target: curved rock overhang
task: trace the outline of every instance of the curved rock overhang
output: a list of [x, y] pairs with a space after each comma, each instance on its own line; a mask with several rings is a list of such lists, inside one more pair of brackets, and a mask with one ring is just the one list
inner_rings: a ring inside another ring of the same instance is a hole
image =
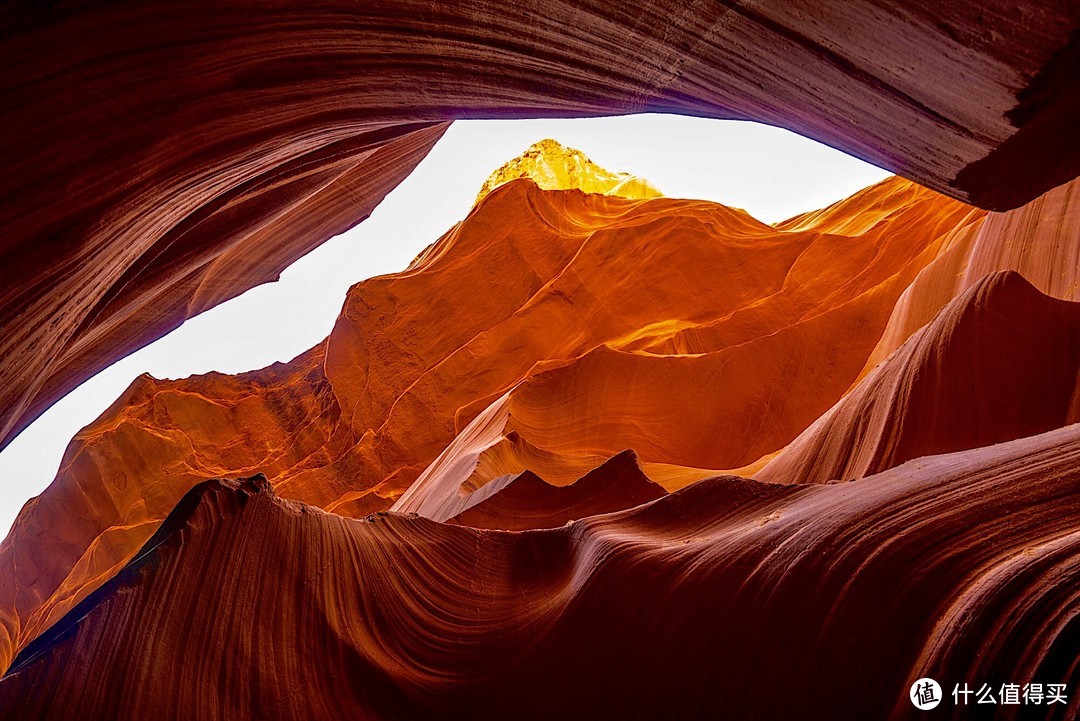
[[267, 6], [250, 0], [161, 3], [155, 1], [11, 3], [0, 11], [0, 152], [8, 167], [0, 179], [0, 276], [0, 445], [78, 383], [206, 309], [276, 276], [290, 262], [361, 220], [420, 161], [453, 119], [593, 115], [663, 112], [760, 121], [789, 128], [975, 205], [997, 210], [1016, 207], [1080, 173], [1080, 149], [1072, 132], [1080, 123], [1080, 19], [1069, 2], [1019, 4], [1001, 1], [731, 2], [315, 2]]

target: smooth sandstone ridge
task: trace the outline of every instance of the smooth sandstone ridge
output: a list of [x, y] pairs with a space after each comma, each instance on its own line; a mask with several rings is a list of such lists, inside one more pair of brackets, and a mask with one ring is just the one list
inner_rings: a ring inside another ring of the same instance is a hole
[[465, 509], [449, 521], [474, 528], [505, 530], [526, 530], [559, 527], [583, 518], [635, 507], [666, 495], [666, 491], [643, 473], [633, 452], [628, 450], [614, 456], [568, 486], [556, 486], [548, 483], [529, 470], [487, 484], [470, 494]]
[[1042, 294], [1015, 271], [1004, 271], [987, 276], [950, 304], [755, 476], [759, 480], [792, 483], [825, 483], [835, 479], [860, 479], [920, 457], [988, 446], [1080, 422], [1080, 303], [1057, 300]]
[[544, 191], [525, 178], [500, 185], [404, 272], [355, 285], [329, 338], [292, 362], [237, 376], [210, 374], [174, 382], [140, 377], [109, 410], [72, 440], [54, 484], [26, 505], [0, 550], [0, 666], [126, 563], [188, 489], [206, 478], [265, 474], [278, 493], [339, 514], [358, 517], [391, 507], [445, 521], [467, 509], [462, 494], [527, 470], [553, 485], [568, 486], [614, 455], [632, 448], [648, 478], [671, 491], [721, 470], [741, 468], [781, 449], [833, 405], [858, 378], [903, 292], [957, 228], [980, 222], [985, 213], [895, 177], [854, 196], [852, 214], [878, 209], [872, 220], [847, 227], [780, 230], [718, 203], [660, 198], [636, 200], [575, 190]]
[[543, 3], [316, 0], [299, 6], [240, 0], [170, 3], [153, 0], [6, 3], [0, 14], [0, 155], [7, 164], [0, 178], [0, 253], [0, 444], [4, 444], [62, 395], [99, 370], [205, 309], [270, 279], [306, 251], [361, 220], [412, 169], [453, 119], [668, 112], [760, 121], [792, 129], [980, 207], [1007, 211], [1075, 177], [1080, 169], [1075, 130], [1080, 121], [1078, 18], [1070, 3], [878, 0], [855, 3], [762, 2], [688, 3], [679, 0], [639, 3], [552, 0]]

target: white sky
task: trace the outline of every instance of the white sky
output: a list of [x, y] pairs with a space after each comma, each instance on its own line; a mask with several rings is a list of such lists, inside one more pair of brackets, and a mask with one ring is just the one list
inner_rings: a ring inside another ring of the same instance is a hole
[[595, 119], [458, 121], [411, 175], [395, 189], [363, 224], [327, 242], [284, 271], [279, 282], [258, 287], [185, 323], [180, 329], [107, 368], [53, 406], [0, 453], [0, 530], [5, 536], [24, 501], [41, 492], [54, 477], [69, 439], [106, 409], [141, 372], [160, 378], [179, 378], [212, 370], [235, 373], [290, 359], [323, 339], [330, 332], [349, 286], [366, 278], [402, 270], [420, 251], [466, 215], [482, 183], [492, 171], [536, 141], [549, 137], [581, 151], [607, 170], [627, 172], [648, 179], [667, 196], [706, 199], [741, 208], [767, 223], [828, 205], [888, 176], [887, 172], [788, 131], [759, 124], [662, 115], [639, 115]]

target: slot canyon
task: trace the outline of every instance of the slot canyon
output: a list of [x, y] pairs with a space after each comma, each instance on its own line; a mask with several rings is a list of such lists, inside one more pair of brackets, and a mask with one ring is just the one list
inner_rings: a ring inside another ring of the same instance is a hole
[[[24, 504], [0, 551], [0, 719], [905, 719], [921, 715], [908, 692], [922, 678], [942, 682], [938, 718], [1080, 718], [1080, 9], [1073, 2], [550, 2], [189, 3], [60, 1], [12, 4], [0, 13], [3, 290], [0, 294], [0, 444], [8, 444], [79, 384], [200, 314], [267, 282], [321, 244], [361, 223], [421, 164], [455, 121], [484, 118], [575, 118], [660, 112], [779, 125], [895, 173], [830, 205], [773, 223], [721, 202], [668, 196], [662, 183], [602, 165], [556, 138], [539, 139], [479, 184], [471, 210], [402, 269], [354, 284], [326, 338], [290, 360], [240, 374], [212, 372], [166, 381], [144, 373], [69, 442], [52, 484]], [[988, 683], [999, 700], [991, 705], [954, 701], [953, 685]], [[1026, 695], [1012, 705], [1001, 689], [1014, 684]], [[1037, 706], [1026, 694], [1035, 683], [1049, 692]]]

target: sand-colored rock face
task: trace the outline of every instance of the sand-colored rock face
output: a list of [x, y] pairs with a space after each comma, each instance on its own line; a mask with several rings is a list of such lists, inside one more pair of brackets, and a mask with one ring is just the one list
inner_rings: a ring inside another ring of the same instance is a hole
[[315, 0], [300, 7], [247, 0], [121, 1], [107, 3], [9, 2], [0, 14], [0, 122], [2, 263], [0, 270], [0, 445], [80, 381], [201, 311], [269, 279], [309, 249], [364, 218], [383, 195], [406, 175], [454, 118], [572, 116], [657, 111], [763, 121], [793, 129], [981, 207], [1011, 209], [1078, 175], [1076, 40], [1079, 20], [1067, 3], [876, 1], [853, 3], [731, 3], [552, 1], [542, 3]]
[[[896, 177], [859, 193], [856, 204], [888, 207], [871, 221], [836, 229], [778, 230], [732, 208], [697, 200], [633, 199], [574, 190], [545, 191], [523, 178], [495, 187], [464, 220], [401, 273], [375, 278], [353, 287], [329, 339], [292, 362], [234, 377], [212, 374], [175, 382], [141, 378], [110, 410], [73, 440], [56, 481], [25, 508], [0, 552], [0, 604], [8, 658], [122, 566], [188, 489], [204, 478], [264, 473], [278, 493], [343, 515], [358, 516], [392, 507], [445, 520], [465, 510], [458, 497], [495, 479], [530, 471], [552, 485], [568, 486], [622, 450], [633, 449], [647, 475], [670, 491], [723, 469], [739, 468], [786, 446], [853, 385], [885, 328], [898, 296], [938, 253], [942, 239], [958, 225], [976, 222], [981, 212]], [[613, 174], [596, 170], [566, 177], [584, 184]]]
[[551, 139], [544, 139], [532, 145], [523, 153], [497, 169], [486, 179], [476, 199], [477, 204], [494, 189], [512, 180], [523, 178], [531, 180], [541, 189], [554, 190], [578, 189], [588, 193], [596, 193], [634, 199], [662, 197], [662, 193], [646, 179], [619, 172], [611, 172], [597, 165], [579, 150], [567, 147]]
[[[652, 718], [658, 708], [671, 718], [911, 718], [907, 690], [916, 678], [997, 678], [1076, 687], [1076, 587], [1080, 556], [1080, 424], [975, 451], [929, 457], [850, 484], [784, 486], [731, 477], [711, 478], [636, 509], [591, 518], [554, 530], [519, 533], [469, 529], [391, 513], [355, 521], [276, 497], [265, 482], [208, 482], [191, 491], [136, 562], [28, 653], [0, 684], [0, 715], [45, 719], [234, 718], [332, 719], [343, 718]], [[1042, 718], [1072, 718], [1078, 703], [1071, 695], [1069, 705], [1038, 709]], [[835, 687], [848, 690], [839, 704]]]

